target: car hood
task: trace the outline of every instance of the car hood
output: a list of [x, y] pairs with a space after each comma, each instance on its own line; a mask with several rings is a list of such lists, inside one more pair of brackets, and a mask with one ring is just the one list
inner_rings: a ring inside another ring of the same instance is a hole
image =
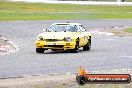
[[63, 39], [64, 37], [68, 37], [75, 38], [76, 39], [79, 34], [79, 32], [45, 32], [43, 33], [42, 33], [38, 36], [41, 36], [45, 39]]

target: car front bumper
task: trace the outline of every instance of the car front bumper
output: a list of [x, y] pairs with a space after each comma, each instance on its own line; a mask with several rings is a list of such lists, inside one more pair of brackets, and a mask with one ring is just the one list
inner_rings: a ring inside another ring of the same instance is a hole
[[60, 49], [64, 50], [73, 49], [75, 48], [76, 42], [68, 42], [62, 41], [52, 42], [40, 41], [36, 40], [35, 42], [36, 48], [40, 48], [49, 49]]

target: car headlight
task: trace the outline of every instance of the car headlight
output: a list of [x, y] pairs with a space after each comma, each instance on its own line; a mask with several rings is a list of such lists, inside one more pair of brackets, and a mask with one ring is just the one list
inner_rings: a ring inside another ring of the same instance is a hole
[[43, 41], [44, 40], [42, 36], [40, 36], [36, 38], [38, 39], [36, 40]]
[[72, 41], [71, 37], [64, 37], [64, 41], [71, 42]]

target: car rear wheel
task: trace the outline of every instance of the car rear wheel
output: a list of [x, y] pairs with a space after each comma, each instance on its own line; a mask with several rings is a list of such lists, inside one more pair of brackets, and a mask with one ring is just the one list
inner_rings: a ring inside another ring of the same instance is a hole
[[84, 46], [83, 45], [83, 50], [86, 51], [90, 50], [91, 48], [91, 39], [92, 38], [88, 39], [88, 43]]
[[36, 48], [36, 52], [39, 53], [44, 53], [45, 49], [43, 48]]

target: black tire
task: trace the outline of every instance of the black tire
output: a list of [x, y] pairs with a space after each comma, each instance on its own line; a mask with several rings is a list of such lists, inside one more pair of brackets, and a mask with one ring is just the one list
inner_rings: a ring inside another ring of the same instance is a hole
[[78, 53], [79, 49], [79, 40], [77, 40], [76, 43], [75, 48], [71, 51], [74, 53]]
[[44, 48], [36, 48], [36, 52], [39, 53], [44, 53], [45, 49], [44, 51]]
[[86, 51], [90, 50], [91, 48], [91, 39], [92, 38], [88, 39], [88, 43], [84, 46], [83, 45], [83, 50]]
[[86, 78], [83, 76], [76, 76], [76, 80], [79, 85], [84, 85], [86, 82]]

